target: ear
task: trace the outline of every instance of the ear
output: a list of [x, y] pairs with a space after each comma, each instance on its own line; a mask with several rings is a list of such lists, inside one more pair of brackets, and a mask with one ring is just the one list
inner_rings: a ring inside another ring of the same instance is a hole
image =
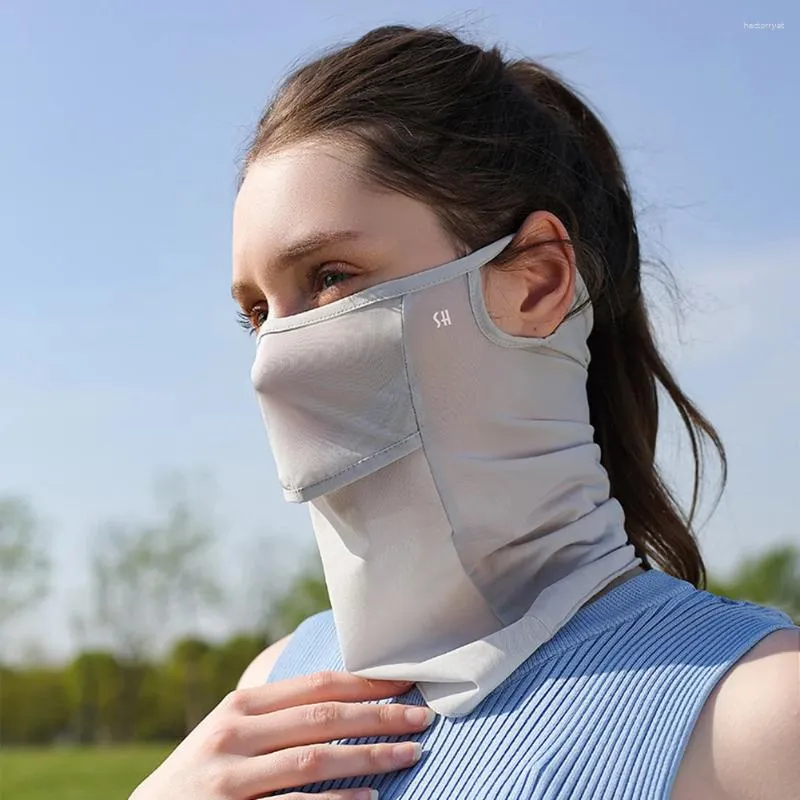
[[525, 248], [513, 262], [501, 268], [487, 267], [483, 273], [484, 295], [488, 312], [497, 325], [504, 331], [512, 335], [543, 338], [554, 332], [564, 319], [572, 306], [575, 293], [576, 269], [574, 251], [563, 223], [552, 212], [536, 211], [528, 216], [511, 243]]

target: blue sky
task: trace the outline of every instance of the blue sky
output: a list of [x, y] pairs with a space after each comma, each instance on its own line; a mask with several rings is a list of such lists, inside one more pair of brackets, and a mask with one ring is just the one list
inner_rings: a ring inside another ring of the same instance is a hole
[[[249, 380], [252, 342], [236, 325], [229, 293], [229, 233], [237, 163], [252, 128], [276, 83], [291, 65], [379, 24], [395, 22], [459, 24], [483, 43], [503, 42], [511, 54], [545, 58], [589, 97], [617, 138], [635, 190], [646, 252], [668, 261], [689, 298], [680, 338], [669, 312], [658, 314], [666, 346], [685, 388], [717, 424], [730, 449], [731, 479], [724, 501], [699, 538], [710, 568], [724, 573], [741, 555], [783, 538], [800, 543], [796, 486], [800, 439], [794, 419], [800, 400], [797, 305], [800, 294], [800, 233], [798, 229], [800, 28], [796, 3], [784, 2], [648, 4], [495, 0], [484, 8], [431, 0], [323, 2], [16, 2], [0, 6], [0, 83], [5, 110], [0, 150], [0, 491], [25, 494], [50, 524], [56, 569], [54, 595], [18, 634], [58, 650], [68, 644], [67, 610], [83, 592], [85, 545], [100, 521], [147, 514], [155, 477], [168, 470], [206, 470], [216, 479], [215, 506], [225, 544], [220, 567], [238, 582], [254, 552], [261, 551], [266, 581], [271, 560], [286, 565], [313, 542], [306, 509], [283, 503]], [[683, 484], [686, 470], [669, 422], [663, 445], [667, 469]], [[784, 23], [783, 30], [745, 30], [746, 22]]]

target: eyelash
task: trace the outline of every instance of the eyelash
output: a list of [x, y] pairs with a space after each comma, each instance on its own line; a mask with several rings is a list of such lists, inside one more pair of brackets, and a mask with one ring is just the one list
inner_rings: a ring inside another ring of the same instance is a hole
[[[307, 281], [312, 291], [312, 300], [317, 300], [324, 294], [332, 293], [337, 295], [337, 287], [346, 282], [349, 278], [353, 277], [351, 273], [328, 268], [327, 265], [335, 262], [327, 262], [320, 265], [315, 265], [308, 270]], [[237, 311], [237, 323], [250, 334], [254, 334], [263, 321], [255, 323], [253, 318], [255, 313], [262, 311], [255, 305], [249, 312]], [[339, 281], [332, 286], [319, 288], [322, 281], [327, 275], [343, 276], [343, 280]]]

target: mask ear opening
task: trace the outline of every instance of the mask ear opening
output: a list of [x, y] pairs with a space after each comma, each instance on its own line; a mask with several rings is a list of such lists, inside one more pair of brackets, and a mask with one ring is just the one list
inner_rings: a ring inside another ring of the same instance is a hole
[[[575, 297], [572, 308], [558, 328], [546, 337], [531, 337], [509, 334], [500, 328], [489, 313], [484, 293], [481, 271], [477, 270], [468, 273], [470, 304], [476, 324], [484, 336], [493, 343], [501, 347], [550, 350], [558, 356], [569, 358], [588, 368], [589, 356], [587, 341], [592, 328], [592, 308], [588, 298], [588, 292], [578, 272], [577, 275]], [[564, 338], [566, 329], [576, 326], [583, 326], [582, 338], [583, 344], [580, 356], [576, 357], [574, 344], [565, 348]]]

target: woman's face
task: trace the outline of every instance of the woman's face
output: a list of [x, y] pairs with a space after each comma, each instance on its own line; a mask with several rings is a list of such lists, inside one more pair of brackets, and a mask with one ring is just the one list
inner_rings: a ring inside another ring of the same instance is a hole
[[[462, 255], [429, 206], [399, 193], [379, 189], [364, 182], [355, 152], [329, 143], [307, 141], [262, 158], [250, 166], [236, 200], [233, 223], [233, 297], [240, 304], [243, 324], [252, 331], [268, 318], [291, 316], [381, 283], [449, 262]], [[545, 337], [559, 325], [572, 304], [575, 266], [572, 247], [552, 242], [569, 238], [562, 223], [548, 211], [533, 211], [517, 232], [515, 242], [553, 246], [527, 248], [512, 270], [481, 270], [486, 308], [496, 324], [508, 334]]]
[[398, 193], [378, 190], [365, 184], [356, 167], [358, 156], [323, 142], [297, 145], [256, 161], [248, 170], [235, 204], [233, 227], [233, 297], [241, 306], [244, 324], [257, 328], [267, 317], [285, 317], [319, 306], [379, 283], [407, 275], [451, 261], [459, 255], [429, 206]]

